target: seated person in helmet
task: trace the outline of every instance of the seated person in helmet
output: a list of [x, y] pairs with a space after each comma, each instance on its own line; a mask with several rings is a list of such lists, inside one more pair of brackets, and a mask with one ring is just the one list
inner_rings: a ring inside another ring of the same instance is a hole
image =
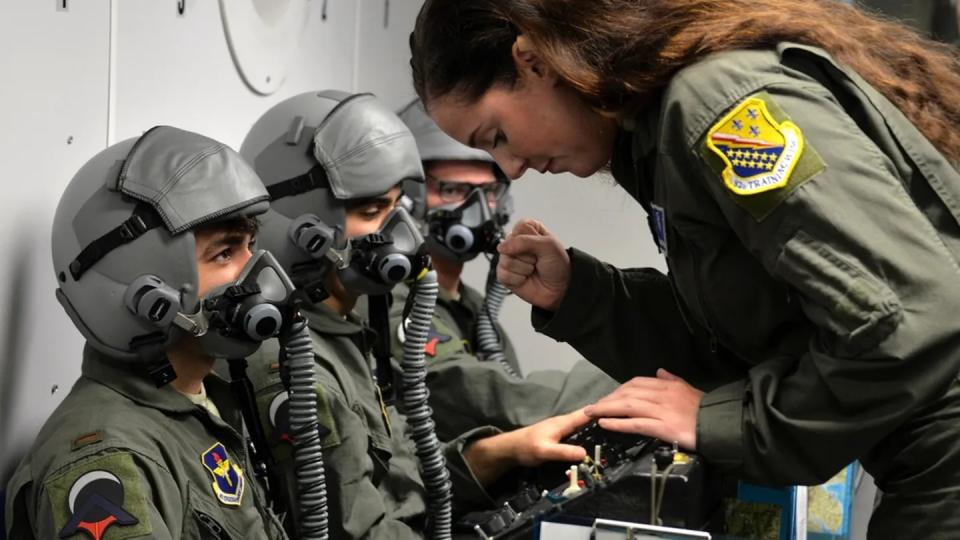
[[[422, 171], [412, 135], [394, 113], [369, 94], [352, 95], [329, 91], [299, 95], [280, 103], [263, 115], [247, 136], [241, 151], [254, 165], [271, 194], [272, 207], [264, 219], [259, 241], [273, 250], [306, 300], [303, 309], [310, 327], [317, 370], [318, 396], [331, 536], [337, 538], [422, 538], [426, 534], [431, 481], [437, 480], [419, 468], [408, 419], [380, 392], [392, 375], [388, 357], [383, 371], [372, 368], [372, 349], [378, 336], [353, 310], [362, 296], [385, 296], [399, 280], [417, 278], [421, 238], [416, 225], [404, 209], [396, 207], [404, 180], [422, 181]], [[548, 459], [578, 461], [585, 455], [582, 449], [557, 443], [587, 420], [579, 411], [507, 434], [481, 423], [443, 445], [457, 504], [491, 503], [483, 487], [517, 464], [533, 465]], [[290, 440], [297, 435], [287, 432], [288, 419], [277, 350], [270, 341], [251, 361], [251, 372], [267, 434], [287, 479], [291, 479]], [[288, 532], [298, 530], [296, 516], [287, 521]], [[289, 499], [295, 499], [295, 487], [288, 481]]]
[[286, 539], [278, 518], [265, 505], [264, 485], [251, 474], [241, 413], [226, 382], [210, 372], [216, 357], [249, 355], [261, 344], [217, 310], [199, 306], [223, 299], [227, 286], [256, 283], [258, 276], [273, 275], [292, 295], [293, 285], [270, 254], [250, 251], [258, 225], [255, 216], [268, 209], [268, 195], [257, 175], [236, 152], [216, 141], [163, 125], [104, 150], [87, 162], [70, 182], [57, 208], [53, 229], [53, 263], [58, 282], [57, 297], [86, 340], [81, 375], [58, 408], [50, 416], [7, 486], [6, 522], [8, 538], [106, 538], [231, 538]]
[[[569, 373], [558, 370], [537, 371], [522, 378], [517, 356], [503, 328], [490, 318], [485, 341], [482, 317], [489, 308], [485, 296], [461, 280], [464, 264], [482, 254], [489, 258], [493, 256], [512, 208], [508, 190], [509, 182], [486, 152], [462, 145], [441, 131], [425, 112], [419, 100], [414, 100], [397, 113], [414, 135], [426, 177], [425, 185], [408, 185], [405, 192], [415, 215], [424, 225], [426, 245], [439, 278], [440, 290], [427, 354], [429, 366], [427, 383], [438, 433], [442, 439], [474, 425], [489, 424], [503, 430], [510, 430], [585, 406], [615, 390], [619, 384], [587, 361], [579, 361]], [[402, 285], [395, 288], [391, 322], [396, 328], [400, 326], [408, 289]], [[486, 288], [491, 292], [494, 283], [492, 271]]]

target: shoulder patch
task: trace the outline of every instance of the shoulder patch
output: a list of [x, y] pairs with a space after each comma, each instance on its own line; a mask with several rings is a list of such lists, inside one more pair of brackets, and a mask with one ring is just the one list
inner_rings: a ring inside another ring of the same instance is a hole
[[245, 486], [243, 472], [240, 468], [229, 456], [226, 449], [222, 443], [217, 442], [201, 455], [201, 460], [204, 466], [211, 474], [214, 480], [211, 485], [215, 495], [222, 504], [230, 506], [240, 506]]
[[[762, 219], [797, 187], [825, 169], [825, 165], [817, 152], [805, 140], [801, 131], [766, 92], [760, 92], [745, 99], [714, 124], [705, 135], [700, 146], [700, 153], [713, 170], [720, 175], [729, 193], [758, 220]], [[746, 199], [760, 198], [754, 202]]]
[[[462, 343], [453, 340], [452, 333], [446, 327], [437, 317], [433, 317], [424, 349], [425, 356], [432, 358], [442, 357], [463, 350]], [[396, 337], [400, 344], [404, 344], [406, 339], [405, 330], [405, 326], [410, 322], [407, 320], [402, 324], [397, 324]]]
[[80, 538], [89, 538], [93, 540], [120, 540], [133, 537], [149, 536], [153, 530], [146, 512], [146, 501], [140, 475], [131, 455], [127, 453], [111, 453], [80, 462], [45, 483], [58, 536], [63, 539]]
[[432, 357], [438, 357], [438, 347], [451, 341], [452, 337], [439, 331], [435, 322], [430, 327], [425, 348], [425, 355]]
[[[278, 460], [284, 461], [293, 459], [293, 436], [290, 426], [289, 395], [284, 389], [272, 395], [268, 394], [258, 397], [258, 408], [263, 419], [267, 438]], [[339, 435], [328, 397], [322, 385], [316, 384], [317, 398], [317, 416], [322, 447], [326, 449], [340, 444]]]

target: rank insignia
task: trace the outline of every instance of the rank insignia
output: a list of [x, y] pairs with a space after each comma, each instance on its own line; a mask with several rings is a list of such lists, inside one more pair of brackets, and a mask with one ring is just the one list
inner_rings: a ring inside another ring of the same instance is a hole
[[727, 188], [738, 195], [751, 195], [781, 188], [787, 184], [803, 152], [804, 142], [800, 129], [790, 121], [777, 122], [769, 111], [766, 103], [762, 97], [754, 96], [745, 100], [719, 121], [709, 131], [705, 141], [708, 148], [717, 154], [726, 165], [721, 174]]
[[124, 496], [124, 486], [118, 477], [106, 470], [94, 470], [84, 474], [73, 483], [68, 494], [68, 508], [71, 513], [70, 518], [59, 534], [59, 538], [68, 538], [80, 531], [87, 533], [93, 540], [100, 540], [110, 526], [115, 524], [120, 526], [135, 525], [139, 520], [123, 508]]
[[223, 444], [218, 442], [202, 454], [202, 463], [212, 475], [214, 480], [212, 487], [217, 497], [223, 505], [240, 506], [244, 489], [244, 479], [242, 470], [230, 459]]

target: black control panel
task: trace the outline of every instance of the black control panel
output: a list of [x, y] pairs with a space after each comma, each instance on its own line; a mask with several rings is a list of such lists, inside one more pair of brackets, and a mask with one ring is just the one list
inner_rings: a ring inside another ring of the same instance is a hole
[[569, 437], [563, 442], [581, 446], [587, 451], [588, 458], [578, 465], [550, 464], [531, 471], [517, 491], [499, 500], [499, 509], [483, 512], [476, 512], [460, 517], [455, 526], [456, 538], [497, 539], [532, 538], [534, 529], [542, 519], [560, 516], [590, 519], [601, 518], [651, 524], [651, 519], [660, 525], [700, 530], [708, 528], [718, 513], [721, 491], [699, 456], [679, 451], [674, 447], [647, 437], [607, 431], [592, 422]]

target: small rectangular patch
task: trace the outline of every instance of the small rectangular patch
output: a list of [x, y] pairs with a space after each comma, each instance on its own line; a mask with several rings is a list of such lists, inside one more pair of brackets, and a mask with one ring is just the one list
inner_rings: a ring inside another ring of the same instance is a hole
[[664, 209], [660, 206], [655, 204], [651, 204], [652, 213], [651, 216], [651, 226], [654, 234], [658, 249], [664, 256], [668, 256], [668, 246], [666, 230], [666, 219]]
[[102, 441], [102, 434], [100, 430], [95, 432], [89, 433], [76, 438], [72, 441], [71, 450], [74, 451], [95, 443]]

